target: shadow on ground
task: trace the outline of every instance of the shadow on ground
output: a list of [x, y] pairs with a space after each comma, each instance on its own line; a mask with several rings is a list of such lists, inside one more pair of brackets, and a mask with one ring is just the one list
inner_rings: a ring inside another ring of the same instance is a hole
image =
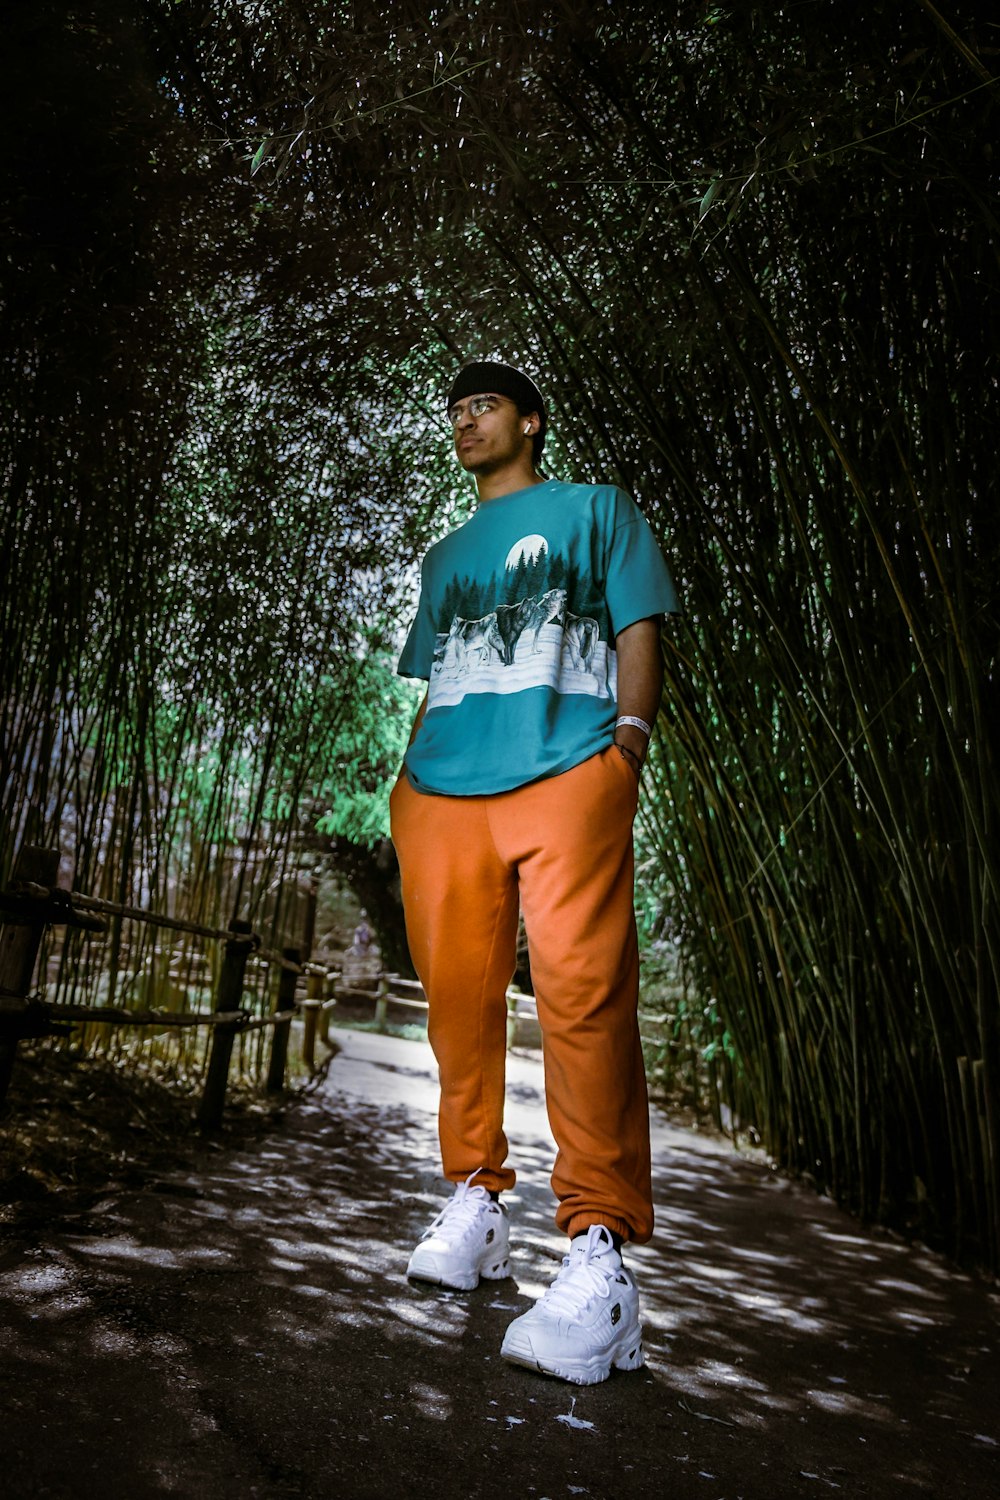
[[207, 1161], [117, 1193], [9, 1248], [0, 1262], [4, 1496], [21, 1497], [380, 1497], [654, 1497], [767, 1500], [826, 1494], [992, 1498], [999, 1490], [998, 1305], [990, 1291], [928, 1252], [863, 1230], [831, 1205], [713, 1141], [658, 1120], [654, 1129], [659, 1228], [653, 1244], [629, 1252], [642, 1293], [648, 1368], [582, 1391], [504, 1364], [497, 1353], [505, 1326], [548, 1283], [561, 1255], [547, 1184], [552, 1155], [535, 1056], [512, 1059], [508, 1134], [521, 1179], [511, 1201], [514, 1278], [461, 1295], [408, 1286], [403, 1275], [410, 1245], [441, 1200], [435, 1166], [433, 1077], [426, 1046], [347, 1032], [324, 1092], [290, 1111], [281, 1128], [255, 1142], [220, 1146]]

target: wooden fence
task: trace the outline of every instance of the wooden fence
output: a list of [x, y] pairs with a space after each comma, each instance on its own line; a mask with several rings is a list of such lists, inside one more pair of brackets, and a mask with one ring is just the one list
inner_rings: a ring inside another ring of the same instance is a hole
[[[249, 923], [235, 919], [227, 929], [212, 928], [139, 908], [106, 901], [55, 886], [60, 852], [28, 845], [19, 852], [8, 887], [0, 892], [0, 1106], [5, 1099], [20, 1039], [69, 1033], [74, 1022], [127, 1027], [211, 1027], [211, 1044], [197, 1119], [203, 1129], [215, 1129], [221, 1124], [234, 1041], [240, 1035], [261, 1028], [272, 1029], [272, 1042], [265, 1088], [272, 1093], [284, 1089], [291, 1020], [302, 1015], [302, 1058], [309, 1070], [315, 1069], [316, 1039], [326, 1042], [331, 1014], [337, 1007], [370, 1008], [377, 1030], [386, 1031], [392, 1018], [409, 1015], [426, 1020], [427, 1003], [420, 983], [382, 971], [367, 983], [347, 983], [341, 971], [302, 959], [299, 948], [287, 947], [278, 953], [264, 949]], [[211, 1011], [177, 1011], [153, 1006], [142, 1009], [113, 1006], [52, 1003], [30, 993], [42, 938], [48, 926], [65, 926], [104, 934], [109, 916], [222, 942], [225, 946]], [[274, 1009], [266, 1016], [254, 1016], [242, 1005], [249, 962], [279, 971]], [[522, 1027], [538, 1023], [533, 998], [508, 989], [508, 1046], [514, 1045]]]

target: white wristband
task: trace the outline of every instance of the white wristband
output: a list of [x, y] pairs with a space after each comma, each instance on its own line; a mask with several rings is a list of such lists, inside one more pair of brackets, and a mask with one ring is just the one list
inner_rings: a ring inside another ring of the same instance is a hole
[[615, 728], [625, 725], [633, 726], [641, 730], [645, 734], [647, 738], [651, 738], [651, 726], [640, 718], [630, 715], [621, 715], [616, 721]]

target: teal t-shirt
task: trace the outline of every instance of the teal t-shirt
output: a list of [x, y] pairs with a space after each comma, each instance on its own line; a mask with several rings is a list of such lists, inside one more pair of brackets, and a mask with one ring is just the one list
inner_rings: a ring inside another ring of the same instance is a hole
[[417, 791], [459, 796], [497, 793], [566, 771], [609, 745], [617, 716], [615, 636], [637, 620], [679, 609], [670, 573], [647, 523], [631, 498], [615, 486], [546, 482], [481, 503], [470, 520], [429, 549], [423, 563], [418, 611], [398, 664], [399, 674], [428, 680], [428, 710], [403, 762], [410, 782]]

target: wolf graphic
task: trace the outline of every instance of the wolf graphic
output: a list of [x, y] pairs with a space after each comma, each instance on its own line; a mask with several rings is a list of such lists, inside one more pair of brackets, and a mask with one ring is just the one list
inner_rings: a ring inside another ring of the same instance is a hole
[[531, 654], [537, 654], [540, 631], [546, 624], [560, 621], [565, 610], [566, 590], [557, 588], [550, 590], [540, 597], [530, 596], [514, 604], [499, 606], [495, 612], [497, 619], [497, 634], [503, 642], [501, 659], [505, 665], [513, 664], [517, 645], [522, 635], [532, 631]]
[[469, 620], [454, 616], [449, 633], [438, 633], [435, 640], [434, 662], [440, 672], [458, 675], [468, 672], [473, 664], [482, 665], [489, 661], [493, 652], [502, 657], [503, 642], [498, 633], [496, 615], [495, 611], [479, 619]]
[[573, 670], [587, 672], [597, 676], [593, 671], [593, 660], [599, 637], [599, 626], [597, 621], [591, 617], [576, 616], [567, 611], [565, 617], [564, 640], [569, 652]]

